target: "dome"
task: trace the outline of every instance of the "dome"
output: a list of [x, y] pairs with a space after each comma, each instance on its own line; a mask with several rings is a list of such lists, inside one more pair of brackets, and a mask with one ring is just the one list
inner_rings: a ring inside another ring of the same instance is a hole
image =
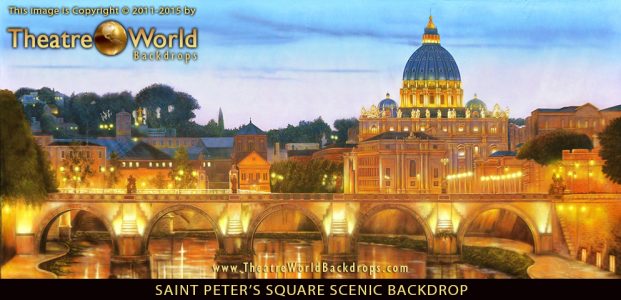
[[433, 23], [432, 17], [430, 16], [428, 25], [425, 29], [422, 40], [423, 44], [410, 57], [404, 69], [403, 76], [403, 80], [450, 80], [461, 81], [460, 73], [456, 62], [451, 54], [444, 48], [440, 44], [440, 37], [437, 29]]
[[396, 117], [397, 113], [397, 102], [390, 98], [390, 94], [388, 93], [387, 92], [386, 97], [386, 98], [380, 101], [378, 105], [380, 112], [384, 112], [386, 109], [390, 110], [391, 114], [392, 117]]
[[475, 94], [473, 99], [469, 100], [466, 104], [465, 106], [472, 111], [479, 111], [482, 109], [487, 112], [487, 108], [485, 102], [484, 102], [480, 99], [478, 99], [476, 94]]

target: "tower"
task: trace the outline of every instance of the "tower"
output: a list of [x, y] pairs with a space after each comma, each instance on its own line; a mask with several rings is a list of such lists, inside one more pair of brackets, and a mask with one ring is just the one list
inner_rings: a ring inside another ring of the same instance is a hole
[[116, 114], [116, 137], [119, 138], [127, 138], [131, 137], [131, 114], [123, 110], [123, 111], [120, 112]]

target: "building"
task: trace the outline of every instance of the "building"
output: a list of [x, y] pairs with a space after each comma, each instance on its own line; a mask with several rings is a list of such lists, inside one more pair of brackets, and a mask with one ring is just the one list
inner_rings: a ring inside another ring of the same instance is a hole
[[239, 174], [239, 189], [244, 190], [248, 190], [270, 192], [270, 176], [269, 178], [270, 164], [268, 161], [267, 140], [267, 136], [265, 132], [252, 123], [252, 119], [248, 124], [242, 126], [234, 137], [233, 155], [232, 153], [233, 162], [237, 167]]
[[585, 134], [589, 136], [597, 144], [597, 134], [603, 130], [613, 119], [621, 117], [621, 105], [611, 107], [601, 110], [589, 102], [580, 106], [568, 106], [560, 108], [540, 108], [533, 111], [530, 116], [526, 118], [526, 126], [528, 130], [528, 138], [531, 139], [543, 134], [562, 129]]
[[[446, 178], [445, 186], [456, 185], [450, 181], [462, 181], [474, 174], [475, 161], [486, 158], [497, 151], [504, 151], [509, 149], [508, 130], [508, 110], [503, 110], [497, 104], [489, 111], [485, 102], [476, 96], [464, 104], [460, 73], [458, 66], [452, 55], [440, 45], [440, 36], [431, 16], [422, 36], [422, 44], [405, 63], [399, 107], [389, 94], [377, 104], [361, 110], [358, 132], [358, 145], [352, 152], [345, 155], [345, 192], [360, 192], [391, 191], [403, 193], [416, 192], [436, 192], [442, 189], [442, 177]], [[472, 188], [471, 184], [462, 188], [468, 190]]]

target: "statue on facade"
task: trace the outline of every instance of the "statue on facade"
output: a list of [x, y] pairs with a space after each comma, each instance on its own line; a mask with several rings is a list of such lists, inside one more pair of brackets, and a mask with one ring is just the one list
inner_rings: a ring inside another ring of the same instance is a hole
[[426, 109], [425, 116], [425, 118], [430, 118], [430, 110], [428, 109]]
[[397, 118], [402, 118], [402, 113], [401, 109], [398, 109], [397, 112]]
[[379, 109], [376, 105], [372, 105], [369, 112], [367, 116], [371, 118], [378, 118], [380, 117], [380, 113]]
[[362, 118], [367, 117], [367, 111], [364, 106], [361, 109], [360, 113], [360, 117]]
[[482, 108], [481, 107], [480, 114], [480, 118], [485, 118], [486, 116], [485, 110]]
[[465, 112], [465, 118], [470, 118], [471, 116], [471, 112], [469, 108], [467, 108]]
[[130, 174], [127, 180], [127, 185], [126, 190], [127, 188], [127, 194], [132, 194], [136, 193], [137, 189], [136, 188], [136, 179], [131, 175]]
[[499, 105], [497, 104], [495, 104], [493, 109], [492, 116], [493, 117], [497, 118], [500, 117], [501, 110]]
[[437, 117], [438, 119], [442, 118], [442, 113], [441, 109], [438, 109], [437, 112]]

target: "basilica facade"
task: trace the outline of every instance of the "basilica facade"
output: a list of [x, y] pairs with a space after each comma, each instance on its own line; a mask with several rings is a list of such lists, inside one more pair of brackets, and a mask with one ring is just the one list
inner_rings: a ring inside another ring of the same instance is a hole
[[476, 95], [464, 104], [461, 79], [458, 66], [452, 55], [441, 45], [438, 30], [430, 17], [422, 37], [422, 45], [411, 55], [405, 66], [399, 104], [388, 95], [376, 105], [362, 109], [359, 117], [358, 146], [344, 156], [344, 192], [349, 193], [372, 193], [376, 192], [399, 193], [437, 193], [448, 190], [452, 192], [472, 192], [472, 179], [476, 160], [484, 160], [495, 153], [509, 150], [508, 120], [510, 112], [496, 104], [491, 109]]

